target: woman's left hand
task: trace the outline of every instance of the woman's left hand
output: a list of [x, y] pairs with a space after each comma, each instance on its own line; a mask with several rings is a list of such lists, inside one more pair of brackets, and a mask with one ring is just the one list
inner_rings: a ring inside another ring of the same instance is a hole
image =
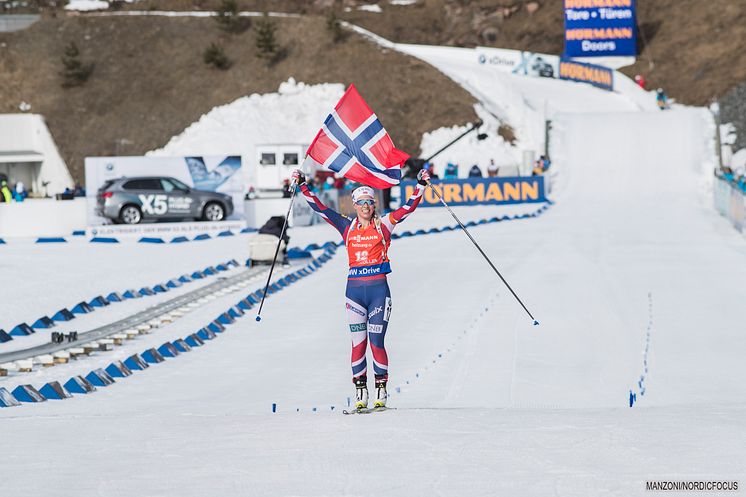
[[430, 175], [427, 169], [422, 169], [418, 172], [417, 177], [417, 179], [419, 184], [425, 186], [430, 182]]

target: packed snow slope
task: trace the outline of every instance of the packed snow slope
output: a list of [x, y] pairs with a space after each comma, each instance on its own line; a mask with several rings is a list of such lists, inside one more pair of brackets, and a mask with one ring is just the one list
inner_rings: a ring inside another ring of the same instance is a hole
[[[481, 102], [474, 107], [483, 124], [479, 131], [489, 136], [482, 142], [473, 134], [458, 142], [438, 156], [435, 162], [436, 171], [442, 174], [447, 162], [460, 163], [463, 175], [473, 163], [481, 164], [484, 170], [490, 158], [499, 166], [516, 166], [522, 163], [524, 151], [532, 151], [537, 157], [545, 151], [545, 120], [554, 120], [559, 113], [626, 112], [645, 110], [656, 110], [655, 97], [642, 89], [621, 73], [614, 73], [614, 91], [610, 92], [585, 84], [549, 78], [525, 76], [478, 62], [480, 53], [489, 53], [490, 49], [478, 49], [393, 43], [359, 28], [354, 28], [384, 47], [400, 51], [429, 63], [451, 78]], [[420, 155], [427, 157], [439, 150], [443, 145], [467, 130], [467, 125], [450, 128], [442, 128], [423, 135]], [[515, 143], [510, 144], [496, 136], [499, 124], [507, 124], [513, 129], [517, 138]]]
[[[261, 324], [246, 317], [211, 344], [138, 374], [91, 396], [0, 410], [0, 437], [3, 441], [2, 486], [9, 495], [50, 495], [50, 489], [75, 490], [76, 495], [399, 495], [641, 495], [650, 479], [745, 480], [746, 428], [745, 342], [740, 329], [746, 270], [746, 243], [701, 197], [702, 165], [711, 160], [708, 125], [698, 109], [663, 112], [560, 114], [552, 144], [560, 180], [556, 205], [540, 218], [471, 228], [474, 235], [542, 324], [534, 326], [460, 231], [396, 240], [390, 250], [394, 271], [390, 277], [394, 308], [387, 338], [391, 367], [391, 404], [398, 410], [366, 416], [343, 416], [339, 411], [353, 392], [349, 377], [349, 340], [344, 310], [345, 258], [340, 253], [319, 272], [268, 300]], [[630, 410], [627, 397], [642, 372], [646, 329], [652, 320], [646, 393]], [[424, 209], [412, 214], [441, 225], [452, 223], [445, 210]], [[214, 316], [219, 300], [204, 311], [205, 322]], [[226, 309], [237, 298], [223, 299]]]

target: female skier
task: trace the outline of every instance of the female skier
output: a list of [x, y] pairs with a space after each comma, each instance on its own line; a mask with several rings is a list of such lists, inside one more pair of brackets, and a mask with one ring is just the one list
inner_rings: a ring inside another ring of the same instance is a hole
[[348, 252], [349, 268], [346, 296], [347, 315], [352, 341], [351, 361], [353, 382], [356, 388], [356, 409], [364, 409], [368, 407], [367, 368], [366, 356], [368, 337], [371, 343], [376, 393], [374, 407], [385, 407], [387, 396], [386, 385], [388, 377], [388, 360], [384, 344], [384, 340], [392, 306], [391, 296], [386, 277], [391, 270], [387, 251], [394, 227], [415, 210], [430, 176], [424, 168], [417, 174], [418, 184], [413, 193], [404, 205], [382, 218], [376, 211], [374, 191], [371, 187], [362, 186], [352, 191], [352, 199], [357, 216], [353, 220], [327, 207], [310, 190], [300, 169], [292, 172], [292, 179], [299, 184], [302, 193], [312, 209], [330, 224], [341, 234]]

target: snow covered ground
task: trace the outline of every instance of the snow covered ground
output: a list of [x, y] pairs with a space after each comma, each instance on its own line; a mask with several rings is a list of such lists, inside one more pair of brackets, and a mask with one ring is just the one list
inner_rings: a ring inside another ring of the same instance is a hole
[[[475, 227], [473, 233], [542, 324], [535, 328], [459, 231], [397, 240], [392, 249], [394, 310], [387, 342], [391, 358], [392, 412], [350, 418], [340, 414], [352, 392], [348, 369], [349, 346], [343, 308], [345, 258], [339, 253], [322, 270], [269, 300], [261, 324], [245, 317], [211, 344], [141, 373], [91, 396], [0, 411], [0, 429], [6, 450], [49, 439], [44, 451], [12, 450], [4, 463], [4, 488], [12, 494], [43, 495], [48, 488], [75, 488], [78, 495], [170, 494], [303, 495], [642, 495], [647, 479], [743, 480], [746, 430], [743, 353], [746, 348], [739, 327], [746, 263], [746, 244], [700, 197], [701, 162], [708, 160], [706, 122], [697, 110], [666, 113], [626, 113], [564, 116], [556, 139], [564, 175], [556, 205], [540, 218]], [[650, 366], [645, 393], [631, 410], [626, 401], [641, 372], [649, 293], [653, 295]], [[237, 299], [229, 295], [184, 324], [190, 332]], [[406, 222], [431, 217], [449, 218], [441, 209], [420, 210]]]
[[343, 84], [330, 84], [308, 85], [290, 78], [287, 82], [282, 83], [276, 93], [258, 94], [243, 97], [223, 106], [214, 108], [178, 135], [174, 137], [162, 148], [151, 152], [150, 155], [175, 156], [194, 154], [209, 155], [230, 153], [244, 155], [254, 168], [255, 151], [254, 147], [258, 144], [286, 143], [297, 144], [309, 143], [328, 114], [345, 91]]
[[[460, 231], [395, 240], [391, 249], [393, 312], [387, 337], [392, 411], [365, 416], [341, 415], [353, 391], [349, 376], [349, 340], [343, 302], [346, 258], [341, 252], [317, 272], [267, 300], [261, 324], [246, 316], [206, 346], [160, 364], [89, 396], [0, 410], [0, 437], [3, 449], [0, 483], [4, 495], [247, 495], [314, 496], [369, 495], [404, 496], [461, 495], [559, 496], [644, 495], [647, 480], [746, 481], [746, 362], [746, 342], [741, 331], [746, 273], [746, 242], [715, 212], [702, 187], [713, 161], [712, 124], [701, 108], [648, 112], [613, 95], [566, 82], [544, 81], [538, 86], [523, 78], [508, 89], [519, 98], [534, 102], [544, 93], [568, 104], [555, 112], [551, 148], [557, 174], [556, 204], [538, 218], [477, 226], [471, 232], [541, 323], [535, 326]], [[58, 293], [92, 296], [106, 289], [141, 286], [240, 255], [245, 238], [233, 238], [180, 246], [121, 245], [115, 248], [73, 244], [46, 252], [46, 246], [0, 259], [4, 272], [23, 277], [12, 293], [3, 288], [0, 311], [28, 320], [30, 301], [44, 314], [78, 300]], [[164, 338], [190, 334], [238, 299], [228, 294], [163, 330]], [[453, 224], [446, 211], [437, 208], [417, 210], [398, 230]], [[293, 228], [294, 243], [335, 239], [330, 227]], [[500, 208], [460, 207], [465, 220], [500, 214]], [[31, 381], [69, 374], [83, 363], [48, 369]], [[644, 396], [638, 384], [647, 360]], [[630, 390], [638, 396], [633, 408], [628, 407]], [[84, 365], [93, 367], [102, 359], [92, 356]]]

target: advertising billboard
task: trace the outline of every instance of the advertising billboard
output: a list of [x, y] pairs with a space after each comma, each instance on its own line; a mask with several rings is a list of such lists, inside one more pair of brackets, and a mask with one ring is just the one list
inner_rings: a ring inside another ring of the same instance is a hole
[[[201, 221], [226, 222], [242, 221], [245, 225], [244, 204], [246, 180], [240, 156], [184, 157], [90, 157], [85, 159], [85, 166], [88, 220], [89, 227], [119, 224], [134, 226], [144, 226], [157, 222], [161, 224], [167, 221], [172, 223]], [[186, 228], [182, 226], [174, 231], [183, 232]], [[158, 231], [166, 229], [164, 224]]]
[[564, 56], [569, 57], [620, 56], [633, 56], [637, 55], [636, 44], [637, 39], [635, 0], [564, 0], [565, 38], [565, 47]]
[[523, 76], [556, 78], [558, 71], [559, 57], [555, 55], [542, 54], [530, 52], [505, 49], [498, 49], [486, 47], [479, 47], [476, 49], [478, 64], [493, 67], [499, 70], [510, 73]]
[[587, 83], [609, 91], [613, 91], [614, 79], [613, 77], [614, 71], [606, 67], [564, 59], [561, 59], [559, 66], [559, 78], [572, 81]]
[[[435, 180], [431, 182], [439, 188], [444, 200], [451, 206], [470, 205], [501, 205], [525, 203], [537, 203], [546, 202], [543, 176], [530, 176], [528, 177], [469, 178], [461, 179]], [[437, 207], [442, 205], [435, 194], [430, 188], [426, 188], [419, 207]], [[402, 195], [401, 200], [403, 205], [415, 189], [416, 182], [412, 181], [401, 182]]]

